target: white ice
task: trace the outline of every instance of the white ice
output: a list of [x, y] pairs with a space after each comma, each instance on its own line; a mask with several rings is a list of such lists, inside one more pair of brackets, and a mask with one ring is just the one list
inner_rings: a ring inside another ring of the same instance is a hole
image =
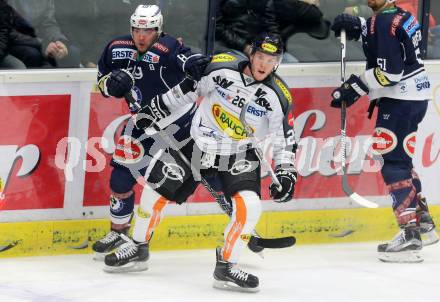
[[102, 271], [103, 263], [92, 261], [90, 255], [83, 255], [0, 259], [0, 302], [28, 301], [37, 302], [70, 302], [109, 301], [113, 302], [150, 301], [232, 302], [241, 301], [255, 302], [260, 301], [327, 301], [331, 302], [356, 301], [400, 301], [416, 301], [429, 302], [440, 301], [440, 244], [425, 248], [422, 252], [425, 260], [422, 264], [392, 264], [379, 262], [375, 251], [376, 243], [363, 243], [359, 244], [344, 244], [297, 246], [281, 250], [266, 250], [264, 260], [248, 251], [242, 256], [242, 268], [260, 277], [260, 292], [255, 294], [220, 291], [212, 288], [212, 274], [215, 262], [215, 250], [199, 250], [164, 252], [152, 252], [149, 271], [125, 274], [109, 274]]

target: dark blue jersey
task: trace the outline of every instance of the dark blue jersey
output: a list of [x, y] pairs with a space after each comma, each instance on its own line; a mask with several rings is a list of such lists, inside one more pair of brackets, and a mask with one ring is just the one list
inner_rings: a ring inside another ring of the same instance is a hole
[[387, 97], [399, 99], [416, 100], [428, 99], [430, 95], [430, 86], [428, 78], [424, 68], [424, 64], [421, 58], [420, 46], [421, 42], [421, 29], [417, 19], [408, 12], [396, 7], [385, 10], [371, 17], [363, 24], [362, 37], [363, 48], [367, 59], [367, 69], [363, 77], [370, 90], [370, 98], [375, 99], [379, 97]]
[[98, 82], [104, 76], [116, 69], [127, 69], [133, 74], [135, 81], [133, 92], [136, 96], [137, 100], [144, 106], [155, 96], [165, 93], [172, 87], [183, 81], [184, 75], [183, 66], [185, 59], [191, 55], [191, 50], [178, 41], [173, 37], [163, 34], [157, 42], [144, 54], [139, 54], [132, 39], [129, 35], [116, 38], [108, 43], [102, 54], [98, 64]]

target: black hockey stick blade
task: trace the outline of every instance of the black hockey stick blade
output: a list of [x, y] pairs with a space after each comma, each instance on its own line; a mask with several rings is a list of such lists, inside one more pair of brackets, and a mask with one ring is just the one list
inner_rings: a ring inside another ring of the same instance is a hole
[[255, 249], [262, 248], [270, 248], [274, 249], [279, 248], [285, 248], [293, 246], [296, 242], [296, 238], [293, 236], [282, 237], [276, 238], [261, 238], [253, 236], [252, 235], [248, 244], [249, 248], [249, 249], [253, 250], [254, 247]]

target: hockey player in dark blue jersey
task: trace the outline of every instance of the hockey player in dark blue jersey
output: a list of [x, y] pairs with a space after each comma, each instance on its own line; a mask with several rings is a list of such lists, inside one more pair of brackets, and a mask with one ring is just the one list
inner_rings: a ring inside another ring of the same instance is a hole
[[401, 230], [390, 242], [378, 246], [379, 259], [388, 262], [418, 262], [423, 261], [418, 252], [422, 247], [421, 234], [424, 238], [423, 245], [435, 243], [439, 240], [434, 223], [428, 211], [426, 201], [421, 195], [421, 182], [413, 168], [412, 159], [415, 150], [410, 146], [415, 142], [416, 131], [427, 110], [428, 102], [431, 97], [431, 85], [421, 57], [420, 47], [422, 35], [418, 20], [408, 12], [396, 7], [393, 0], [368, 0], [368, 5], [375, 14], [367, 20], [345, 14], [336, 17], [332, 29], [337, 37], [345, 29], [348, 39], [357, 40], [362, 39], [363, 48], [367, 60], [366, 71], [359, 76], [351, 75], [347, 81], [334, 91], [331, 106], [340, 107], [343, 99], [349, 107], [362, 96], [367, 94], [373, 104], [370, 108], [370, 116], [374, 106], [378, 105], [378, 114], [373, 139], [373, 149], [383, 156], [384, 162], [381, 172], [393, 201], [392, 207]]
[[[98, 64], [98, 86], [102, 94], [106, 97], [122, 98], [128, 94], [132, 95], [137, 102], [143, 106], [148, 105], [153, 97], [164, 93], [181, 82], [187, 75], [195, 80], [200, 80], [204, 69], [209, 62], [208, 58], [200, 54], [193, 54], [190, 49], [174, 38], [162, 32], [163, 22], [163, 17], [158, 6], [154, 5], [139, 5], [131, 17], [131, 35], [123, 36], [110, 41], [104, 50]], [[154, 154], [152, 148], [158, 141], [153, 129], [147, 136], [145, 131], [135, 128], [130, 118], [124, 129], [116, 147], [111, 164], [113, 168], [110, 181], [111, 194], [110, 203], [111, 231], [103, 238], [92, 245], [99, 258], [124, 242], [122, 234], [127, 233], [134, 206], [134, 193], [132, 189], [138, 179], [143, 177], [150, 160]], [[160, 121], [158, 125], [163, 129], [171, 129], [173, 135], [177, 142], [181, 142], [189, 137], [189, 126], [193, 115], [196, 109], [194, 104], [182, 107], [165, 120]], [[171, 123], [176, 126], [170, 128]], [[136, 108], [131, 108], [133, 113]], [[156, 145], [155, 152], [159, 149]]]

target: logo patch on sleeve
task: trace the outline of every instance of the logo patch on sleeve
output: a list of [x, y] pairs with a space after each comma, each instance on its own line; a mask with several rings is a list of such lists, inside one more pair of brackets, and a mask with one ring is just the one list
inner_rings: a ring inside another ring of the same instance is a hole
[[374, 70], [374, 74], [377, 81], [383, 86], [387, 86], [391, 84], [389, 80], [387, 78], [383, 73], [380, 68], [376, 67]]
[[231, 55], [227, 54], [220, 54], [213, 56], [211, 63], [212, 62], [213, 63], [230, 62], [237, 60], [237, 58]]
[[417, 20], [414, 16], [411, 16], [403, 25], [404, 30], [406, 31], [409, 37], [413, 36], [416, 31], [420, 28], [420, 25]]
[[275, 82], [277, 85], [281, 90], [284, 96], [285, 96], [289, 103], [293, 102], [292, 101], [292, 97], [289, 90], [288, 89], [279, 79], [275, 78], [274, 77]]

